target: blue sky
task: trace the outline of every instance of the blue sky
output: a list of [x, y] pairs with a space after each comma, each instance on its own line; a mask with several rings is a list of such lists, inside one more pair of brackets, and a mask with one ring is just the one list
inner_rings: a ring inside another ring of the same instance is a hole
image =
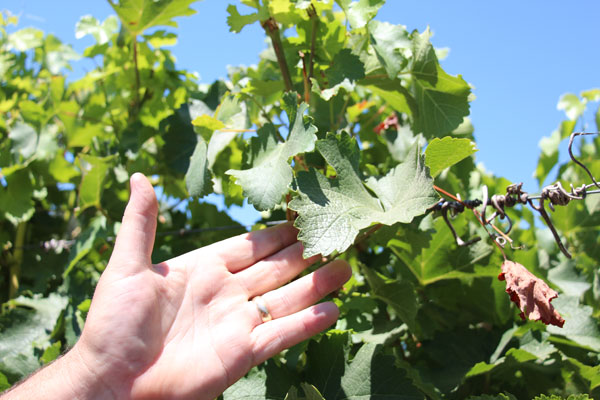
[[[599, 86], [600, 53], [595, 45], [600, 35], [600, 2], [589, 0], [567, 2], [554, 0], [544, 1], [539, 0], [494, 2], [471, 0], [426, 0], [412, 1], [388, 0], [379, 12], [378, 19], [421, 31], [429, 26], [435, 35], [432, 40], [435, 47], [450, 47], [450, 53], [442, 63], [447, 72], [461, 75], [473, 85], [476, 98], [471, 107], [471, 117], [479, 150], [476, 156], [478, 162], [483, 162], [487, 169], [514, 182], [523, 182], [526, 191], [538, 192], [537, 182], [532, 178], [539, 153], [538, 142], [544, 136], [549, 136], [565, 116], [555, 108], [559, 97], [566, 92], [576, 93]], [[225, 22], [227, 5], [236, 1], [207, 0], [193, 4], [197, 15], [179, 19], [179, 43], [173, 50], [179, 67], [197, 71], [205, 83], [226, 75], [226, 65], [252, 64], [258, 62], [258, 54], [264, 47], [264, 34], [257, 25], [245, 28], [239, 35], [229, 32]], [[75, 40], [74, 28], [81, 15], [90, 14], [102, 20], [113, 13], [106, 0], [3, 0], [1, 7], [21, 16], [19, 27], [34, 26], [56, 35], [80, 52], [91, 43], [91, 38]], [[593, 119], [588, 118], [588, 130], [595, 130]]]

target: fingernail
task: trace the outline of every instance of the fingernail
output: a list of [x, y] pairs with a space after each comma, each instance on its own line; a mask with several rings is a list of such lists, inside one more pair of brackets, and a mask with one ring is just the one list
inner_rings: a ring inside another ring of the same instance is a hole
[[130, 188], [132, 196], [134, 194], [133, 193], [138, 191], [140, 183], [144, 179], [144, 175], [138, 172], [135, 172], [130, 178]]

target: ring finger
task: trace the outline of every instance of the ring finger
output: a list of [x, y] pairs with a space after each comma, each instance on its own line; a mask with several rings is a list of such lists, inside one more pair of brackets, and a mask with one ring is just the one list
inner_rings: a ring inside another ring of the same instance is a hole
[[[309, 274], [273, 291], [268, 292], [261, 296], [268, 311], [273, 319], [289, 315], [304, 309], [317, 302], [326, 295], [339, 288], [349, 279], [352, 273], [351, 269], [345, 261], [340, 260], [336, 260]], [[261, 316], [259, 311], [256, 312], [260, 321]]]

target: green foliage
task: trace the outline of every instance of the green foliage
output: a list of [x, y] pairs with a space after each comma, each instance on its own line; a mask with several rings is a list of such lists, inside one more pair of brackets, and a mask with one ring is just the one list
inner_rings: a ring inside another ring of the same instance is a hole
[[[480, 198], [484, 184], [491, 195], [504, 193], [509, 182], [484, 171], [474, 163], [475, 146], [469, 119], [470, 84], [443, 71], [427, 30], [421, 33], [380, 21], [376, 14], [385, 1], [321, 0], [248, 0], [227, 6], [229, 30], [242, 33], [245, 26], [260, 23], [270, 44], [255, 66], [231, 68], [227, 80], [199, 86], [194, 75], [178, 68], [168, 47], [176, 42], [176, 19], [193, 14], [193, 0], [110, 0], [117, 15], [102, 21], [85, 15], [76, 26], [76, 37], [93, 36], [96, 42], [79, 55], [55, 37], [30, 27], [7, 33], [16, 16], [0, 13], [0, 295], [3, 306], [0, 321], [0, 388], [6, 388], [72, 346], [81, 333], [95, 285], [107, 263], [129, 194], [128, 177], [138, 170], [151, 177], [159, 195], [160, 214], [153, 260], [158, 262], [243, 231], [225, 212], [201, 201], [202, 196], [213, 192], [223, 197], [227, 206], [247, 200], [264, 214], [258, 224], [293, 217], [307, 256], [318, 254], [345, 259], [353, 266], [354, 275], [334, 299], [341, 312], [336, 328], [300, 344], [257, 367], [223, 394], [223, 399], [466, 398], [478, 399], [585, 398], [600, 397], [600, 349], [599, 198], [594, 196], [557, 208], [551, 217], [574, 257], [569, 261], [558, 250], [548, 230], [526, 207], [510, 209], [513, 246], [526, 245], [524, 250], [503, 249], [507, 257], [523, 265], [560, 293], [552, 303], [566, 320], [563, 329], [521, 319], [497, 277], [504, 256], [470, 212], [448, 217], [460, 238], [482, 238], [470, 246], [459, 246], [440, 212], [433, 210], [441, 199], [433, 185], [467, 199]], [[560, 145], [591, 112], [598, 124], [600, 92], [596, 89], [563, 96], [558, 103], [568, 117], [550, 137], [540, 140], [541, 153], [535, 175], [541, 185], [555, 173], [565, 187], [591, 182], [588, 174], [572, 162], [558, 165]], [[600, 176], [600, 138], [579, 140], [574, 147], [580, 160]], [[67, 75], [72, 61], [80, 57], [94, 60], [98, 67], [76, 81]]]
[[429, 168], [431, 177], [435, 177], [445, 169], [450, 167], [475, 153], [476, 152], [475, 143], [467, 139], [463, 139], [448, 137], [441, 138], [443, 139], [436, 138], [431, 141], [426, 148], [425, 155], [426, 164]]

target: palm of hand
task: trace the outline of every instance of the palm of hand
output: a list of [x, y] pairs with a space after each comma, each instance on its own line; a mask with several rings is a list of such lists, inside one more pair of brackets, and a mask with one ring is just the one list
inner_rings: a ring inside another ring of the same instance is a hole
[[[350, 270], [344, 262], [334, 262], [277, 290], [316, 259], [302, 260], [301, 245], [296, 242], [294, 228], [285, 225], [229, 239], [154, 266], [150, 262], [156, 226], [156, 200], [150, 184], [140, 175], [132, 178], [132, 197], [110, 262], [98, 285], [82, 337], [76, 348], [82, 360], [110, 390], [114, 397], [151, 398], [214, 398], [243, 375], [252, 367], [282, 350], [323, 330], [337, 319], [337, 308], [330, 302], [306, 308], [340, 286], [349, 278]], [[255, 304], [248, 300], [262, 294], [274, 320], [263, 323]]]

